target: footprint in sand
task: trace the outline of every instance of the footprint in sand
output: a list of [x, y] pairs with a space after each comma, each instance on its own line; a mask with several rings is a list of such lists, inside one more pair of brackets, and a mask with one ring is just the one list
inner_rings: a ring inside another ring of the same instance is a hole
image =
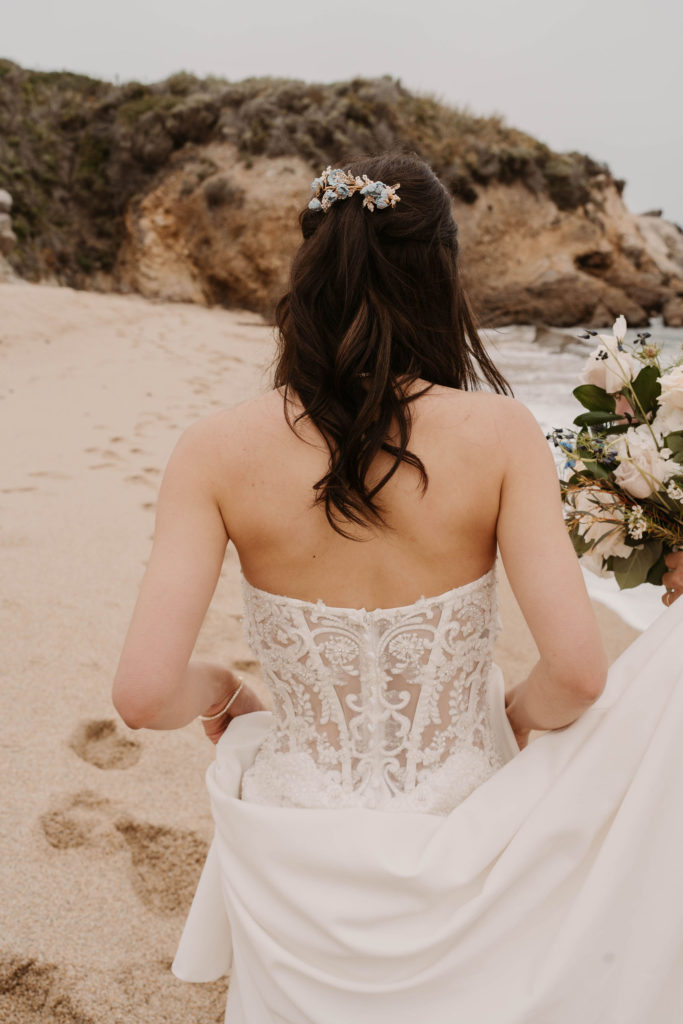
[[125, 477], [125, 482], [137, 483], [141, 483], [150, 486], [156, 487], [156, 484], [151, 480], [146, 477], [139, 474], [136, 474]]
[[0, 1020], [20, 1024], [89, 1024], [95, 1024], [95, 1019], [84, 1013], [75, 1006], [71, 998], [72, 981], [55, 965], [32, 958], [7, 953], [0, 956]]
[[[187, 985], [171, 976], [171, 959], [129, 959], [125, 967], [99, 971], [68, 968], [6, 950], [0, 953], [0, 1020], [5, 1024], [95, 1024], [99, 1022], [139, 1022], [144, 1020], [148, 1024], [185, 1024], [189, 1021], [223, 1021], [225, 1012], [225, 978], [203, 985]], [[100, 1008], [94, 1017], [77, 1005], [80, 992], [91, 1007], [95, 1002]]]
[[188, 911], [208, 852], [208, 844], [194, 831], [136, 822], [130, 819], [120, 818], [115, 823], [115, 827], [126, 843], [131, 856], [132, 884], [138, 896], [149, 909], [157, 913], [167, 914]]
[[69, 741], [69, 746], [82, 759], [92, 765], [104, 770], [130, 768], [139, 761], [142, 750], [140, 742], [120, 734], [115, 720], [106, 719], [102, 720], [88, 720], [81, 722]]
[[110, 801], [90, 791], [82, 791], [68, 798], [53, 809], [40, 816], [39, 822], [48, 843], [55, 849], [63, 850], [86, 846], [106, 852], [121, 849], [121, 840], [113, 826]]
[[116, 973], [115, 980], [123, 997], [123, 1006], [131, 1009], [128, 1015], [122, 1014], [115, 1019], [135, 1022], [140, 1019], [139, 1014], [140, 1007], [144, 1007], [146, 1012], [145, 1020], [157, 1024], [187, 1024], [191, 1022], [223, 1022], [225, 1017], [226, 978], [221, 978], [213, 982], [196, 985], [188, 985], [172, 977], [170, 958], [159, 958], [154, 960], [132, 961]]
[[147, 908], [158, 914], [186, 912], [192, 900], [208, 850], [208, 844], [200, 835], [189, 830], [140, 822], [120, 813], [115, 803], [90, 791], [84, 791], [75, 795], [40, 817], [39, 821], [46, 840], [54, 849], [63, 850], [84, 847], [97, 851], [97, 855], [126, 851], [130, 854], [131, 883], [137, 895]]

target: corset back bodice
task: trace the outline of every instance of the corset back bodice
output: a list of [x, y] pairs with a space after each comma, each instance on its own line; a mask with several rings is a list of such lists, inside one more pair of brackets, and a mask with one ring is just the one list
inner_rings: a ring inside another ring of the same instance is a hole
[[246, 637], [259, 660], [273, 700], [273, 725], [255, 760], [243, 777], [242, 798], [254, 802], [303, 807], [361, 806], [387, 810], [416, 810], [446, 814], [511, 757], [509, 737], [501, 735], [500, 710], [495, 711], [491, 691], [493, 646], [499, 629], [494, 568], [477, 580], [432, 598], [422, 598], [408, 607], [372, 610], [339, 608], [268, 593], [243, 580]]

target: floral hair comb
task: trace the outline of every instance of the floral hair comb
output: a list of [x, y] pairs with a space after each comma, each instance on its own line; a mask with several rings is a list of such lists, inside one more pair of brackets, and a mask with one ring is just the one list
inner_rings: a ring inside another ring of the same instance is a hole
[[400, 182], [390, 187], [380, 181], [371, 181], [366, 174], [355, 177], [348, 171], [328, 166], [312, 183], [312, 189], [317, 195], [307, 204], [310, 210], [326, 212], [334, 202], [348, 198], [358, 191], [363, 197], [362, 205], [371, 211], [395, 206], [401, 199], [395, 192], [400, 186]]

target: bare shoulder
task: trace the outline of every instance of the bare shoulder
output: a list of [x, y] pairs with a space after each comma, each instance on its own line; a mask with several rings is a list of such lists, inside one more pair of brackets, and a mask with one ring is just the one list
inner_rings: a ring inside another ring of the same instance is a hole
[[228, 464], [245, 459], [259, 447], [269, 444], [269, 439], [282, 423], [282, 398], [276, 390], [210, 414], [195, 421], [182, 432], [170, 460], [194, 469], [194, 473], [202, 471], [211, 475], [224, 472]]
[[282, 398], [278, 391], [273, 390], [264, 394], [210, 414], [195, 421], [183, 432], [180, 440], [189, 446], [199, 449], [218, 443], [223, 444], [228, 437], [237, 441], [244, 434], [253, 435], [255, 426], [267, 428], [269, 423], [282, 422]]
[[455, 393], [470, 406], [474, 414], [490, 418], [497, 423], [512, 425], [522, 425], [526, 423], [536, 423], [534, 417], [523, 403], [513, 397], [488, 391], [464, 391]]
[[467, 391], [435, 386], [429, 393], [431, 401], [425, 404], [425, 412], [444, 421], [450, 421], [460, 429], [467, 427], [482, 439], [486, 438], [506, 448], [535, 437], [544, 437], [534, 416], [524, 404], [515, 398], [487, 391]]

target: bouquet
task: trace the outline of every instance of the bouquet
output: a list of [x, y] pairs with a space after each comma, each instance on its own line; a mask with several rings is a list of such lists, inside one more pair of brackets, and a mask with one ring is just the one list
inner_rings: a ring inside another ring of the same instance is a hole
[[613, 574], [622, 590], [647, 582], [660, 586], [666, 554], [683, 547], [683, 361], [662, 368], [660, 348], [650, 342], [650, 334], [642, 331], [630, 346], [624, 342], [627, 324], [622, 315], [614, 323], [612, 337], [588, 330], [581, 339], [596, 338], [597, 346], [588, 358], [580, 378], [582, 383], [572, 393], [586, 410], [576, 417], [574, 430], [559, 428], [547, 435], [562, 455], [561, 488], [566, 521], [575, 550], [585, 565], [599, 575]]

